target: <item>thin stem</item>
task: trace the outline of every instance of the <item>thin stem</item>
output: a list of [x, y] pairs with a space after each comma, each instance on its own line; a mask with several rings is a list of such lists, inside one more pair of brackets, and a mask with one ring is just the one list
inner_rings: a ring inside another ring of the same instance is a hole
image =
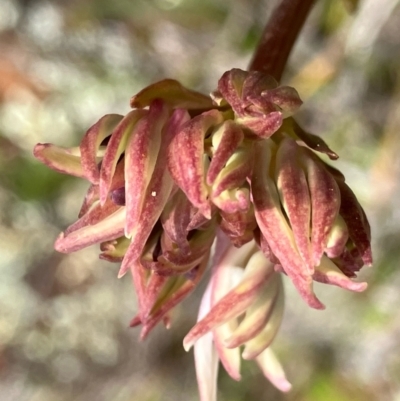
[[271, 75], [276, 79], [280, 81], [291, 50], [302, 27], [312, 7], [314, 0], [282, 0], [275, 10], [267, 23], [259, 43], [249, 67], [249, 70], [259, 70]]

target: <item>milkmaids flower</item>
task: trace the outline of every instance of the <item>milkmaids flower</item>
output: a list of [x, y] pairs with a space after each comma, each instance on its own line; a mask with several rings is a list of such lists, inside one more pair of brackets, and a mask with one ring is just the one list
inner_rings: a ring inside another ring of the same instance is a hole
[[[307, 304], [321, 310], [324, 306], [312, 290], [314, 280], [354, 291], [363, 291], [367, 285], [352, 280], [364, 264], [371, 265], [370, 229], [365, 213], [341, 173], [319, 158], [317, 151], [334, 160], [338, 157], [321, 138], [304, 131], [292, 117], [302, 103], [295, 89], [279, 85], [274, 79], [260, 72], [234, 69], [223, 74], [216, 90], [208, 97], [185, 88], [175, 80], [165, 80], [147, 87], [131, 99], [132, 111], [125, 116], [107, 114], [86, 132], [79, 147], [63, 148], [49, 144], [38, 144], [33, 152], [38, 159], [57, 171], [86, 179], [90, 185], [77, 220], [58, 237], [54, 247], [61, 252], [73, 252], [96, 243], [100, 244], [100, 258], [121, 264], [120, 277], [130, 270], [137, 294], [139, 309], [130, 326], [142, 325], [141, 338], [145, 337], [159, 321], [170, 327], [172, 309], [194, 289], [207, 268], [215, 238], [225, 235], [229, 244], [226, 248], [217, 242], [209, 286], [203, 298], [199, 321], [184, 340], [186, 350], [195, 344], [195, 356], [202, 401], [213, 399], [218, 358], [234, 379], [240, 379], [240, 346], [244, 347], [242, 358], [256, 360], [264, 373], [278, 388], [286, 392], [290, 387], [280, 366], [269, 347], [279, 327], [283, 312], [282, 276], [287, 274]], [[210, 371], [204, 372], [204, 363], [213, 365]]]

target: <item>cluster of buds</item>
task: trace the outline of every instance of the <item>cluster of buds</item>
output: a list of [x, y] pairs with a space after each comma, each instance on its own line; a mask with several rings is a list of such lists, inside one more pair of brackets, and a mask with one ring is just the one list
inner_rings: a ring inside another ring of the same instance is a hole
[[131, 271], [138, 299], [139, 311], [131, 322], [132, 326], [142, 325], [142, 339], [161, 320], [169, 328], [172, 309], [193, 290], [204, 274], [209, 263], [212, 246], [216, 243], [209, 286], [203, 298], [198, 322], [183, 341], [186, 349], [195, 344], [196, 363], [202, 401], [214, 399], [216, 368], [204, 368], [205, 364], [221, 362], [234, 379], [240, 379], [239, 347], [244, 345], [243, 358], [256, 360], [267, 377], [281, 390], [288, 390], [290, 386], [269, 347], [279, 327], [283, 312], [282, 272], [290, 278], [302, 297], [311, 307], [320, 309], [324, 307], [313, 291], [313, 280], [355, 291], [365, 290], [366, 284], [352, 281], [360, 267], [372, 264], [369, 226], [364, 212], [342, 174], [319, 158], [316, 152], [322, 152], [334, 161], [337, 156], [322, 139], [303, 130], [292, 117], [302, 103], [295, 89], [279, 85], [274, 79], [260, 72], [234, 69], [225, 73], [218, 82], [218, 89], [209, 97], [187, 89], [174, 80], [163, 80], [144, 89], [131, 99], [132, 111], [125, 116], [106, 115], [87, 131], [79, 147], [63, 148], [48, 144], [38, 144], [33, 152], [39, 160], [57, 171], [86, 179], [91, 183], [77, 220], [56, 239], [55, 248], [61, 252], [73, 252], [96, 243], [100, 244], [100, 258], [121, 263], [120, 277]]

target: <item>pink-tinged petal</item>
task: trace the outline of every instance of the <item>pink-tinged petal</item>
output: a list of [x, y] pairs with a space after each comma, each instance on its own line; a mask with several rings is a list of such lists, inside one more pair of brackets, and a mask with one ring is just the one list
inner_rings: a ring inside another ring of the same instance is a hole
[[[131, 264], [131, 273], [134, 287], [137, 298], [138, 304], [138, 316], [142, 324], [145, 320], [145, 315], [147, 310], [146, 305], [146, 288], [148, 277], [150, 273], [149, 271], [145, 269], [139, 261], [135, 261], [135, 262]], [[131, 326], [132, 328], [132, 321]]]
[[255, 134], [259, 137], [264, 139], [268, 138], [274, 134], [281, 126], [283, 121], [282, 113], [279, 111], [275, 111], [268, 114], [261, 114], [257, 117], [247, 116], [237, 118], [236, 122], [241, 125], [248, 128]]
[[180, 249], [185, 252], [189, 252], [189, 243], [187, 239], [188, 230], [187, 229], [191, 220], [193, 207], [184, 193], [179, 189], [168, 201], [162, 213], [160, 220], [165, 232], [173, 242], [177, 244]]
[[[184, 345], [185, 349], [189, 349], [200, 337], [209, 331], [214, 329], [223, 324], [243, 314], [246, 310], [254, 301], [258, 294], [260, 289], [264, 283], [272, 273], [271, 269], [267, 266], [256, 266], [249, 264], [245, 271], [241, 282], [224, 296], [214, 305], [210, 312], [206, 317], [196, 324], [184, 339]], [[217, 279], [214, 283], [215, 288], [213, 292], [218, 290]], [[223, 283], [224, 288], [227, 285]]]
[[189, 253], [166, 242], [166, 236], [161, 237], [164, 241], [161, 243], [163, 251], [161, 255], [157, 259], [160, 265], [156, 270], [158, 274], [168, 274], [170, 275], [187, 272], [200, 263], [204, 256], [211, 247], [215, 237], [215, 225], [211, 225], [207, 230], [198, 230], [192, 235], [189, 241]]
[[109, 136], [117, 125], [123, 118], [123, 116], [115, 114], [110, 114], [103, 117], [87, 131], [80, 144], [80, 148], [82, 156], [81, 163], [86, 178], [94, 184], [98, 184], [100, 176], [99, 171], [97, 156], [98, 151], [103, 140]]
[[251, 71], [247, 73], [248, 75], [243, 85], [242, 94], [243, 101], [251, 97], [257, 96], [261, 95], [264, 91], [273, 89], [278, 87], [278, 82], [271, 76], [259, 71]]
[[[141, 256], [142, 251], [154, 225], [160, 216], [168, 200], [173, 189], [173, 181], [166, 167], [168, 146], [175, 132], [176, 127], [179, 121], [185, 121], [187, 117], [187, 113], [181, 110], [176, 110], [173, 116], [163, 132], [160, 145], [158, 147], [160, 150], [158, 154], [154, 154], [152, 147], [153, 140], [143, 147], [142, 145], [148, 140], [145, 137], [138, 145], [136, 150], [145, 149], [151, 161], [142, 160], [142, 163], [131, 161], [130, 156], [126, 156], [126, 166], [130, 166], [126, 172], [127, 179], [126, 196], [127, 218], [125, 231], [127, 236], [131, 238], [131, 244], [126, 254], [119, 273], [119, 277], [125, 274], [128, 269], [130, 263]], [[136, 172], [139, 174], [153, 174], [150, 178], [145, 178], [130, 176]], [[146, 163], [155, 165], [146, 169]], [[141, 190], [145, 191], [141, 194], [134, 193]], [[132, 152], [132, 158], [135, 154], [135, 148]], [[151, 129], [157, 129], [150, 124]], [[149, 116], [153, 114], [151, 108]], [[147, 186], [144, 181], [149, 181]], [[154, 134], [160, 134], [156, 130]], [[139, 184], [135, 188], [135, 183]]]
[[[232, 265], [238, 262], [238, 266], [245, 264], [245, 260], [254, 248], [254, 244], [250, 244], [237, 253], [235, 250], [230, 251], [228, 247], [223, 255], [221, 253], [219, 260], [215, 259], [216, 264], [214, 267], [212, 277], [210, 282], [212, 287], [211, 294], [211, 312], [217, 303], [222, 299], [234, 288], [238, 285], [243, 277], [244, 272], [243, 268]], [[224, 340], [231, 335], [237, 326], [236, 318], [231, 320], [221, 325], [213, 330], [213, 335], [216, 348], [220, 359], [225, 369], [232, 378], [237, 381], [241, 379], [240, 370], [241, 362], [239, 349], [231, 350], [225, 347]]]
[[[275, 177], [280, 194], [280, 198], [288, 216], [298, 251], [308, 269], [308, 273], [312, 274], [314, 270], [314, 265], [311, 254], [310, 234], [311, 214], [311, 203], [307, 180], [299, 160], [301, 156], [301, 149], [297, 143], [289, 138], [285, 138], [279, 145], [276, 157]], [[319, 204], [314, 201], [313, 205], [323, 209], [324, 204]]]
[[82, 178], [85, 176], [81, 163], [81, 155], [79, 147], [71, 148], [65, 148], [56, 146], [48, 143], [42, 144], [38, 143], [34, 149], [33, 154], [38, 160], [52, 169], [60, 173], [71, 175]]
[[219, 173], [212, 184], [212, 197], [215, 198], [225, 190], [243, 186], [247, 178], [251, 173], [253, 166], [253, 155], [251, 149], [237, 149], [227, 162], [226, 165]]
[[[231, 336], [232, 332], [236, 329], [237, 325], [236, 319], [234, 319], [226, 323], [225, 323], [213, 330], [213, 334], [215, 346], [220, 360], [225, 369], [231, 378], [237, 381], [241, 380], [240, 368], [241, 364], [240, 350], [239, 348], [233, 349], [226, 348], [224, 342], [225, 339]], [[206, 336], [210, 334], [211, 333], [207, 333]], [[197, 341], [201, 341], [201, 338]], [[197, 344], [196, 341], [195, 348]]]
[[124, 232], [124, 227], [126, 215], [125, 207], [120, 207], [119, 209], [96, 224], [83, 227], [66, 235], [62, 232], [57, 239], [54, 246], [57, 251], [65, 253], [73, 252], [94, 244], [111, 240], [121, 237]]
[[222, 123], [223, 117], [221, 113], [215, 110], [211, 110], [200, 115], [187, 122], [177, 134], [172, 141], [169, 151], [168, 165], [172, 176], [177, 185], [183, 190], [193, 205], [201, 211], [205, 217], [211, 218], [211, 207], [208, 198], [208, 189], [205, 180], [204, 147], [204, 139], [207, 132], [210, 128]]
[[324, 283], [338, 286], [351, 291], [360, 292], [364, 291], [367, 287], [367, 282], [353, 282], [350, 278], [343, 274], [337, 266], [330, 259], [325, 256], [324, 255], [319, 266], [317, 266], [314, 275], [314, 280]]
[[207, 184], [211, 186], [224, 166], [226, 165], [228, 161], [242, 142], [244, 137], [243, 132], [240, 127], [231, 120], [227, 120], [212, 134], [212, 143], [214, 150], [213, 156], [207, 172]]
[[[196, 373], [200, 397], [200, 401], [216, 401], [217, 397], [217, 386], [218, 364], [218, 355], [215, 347], [213, 343], [213, 336], [211, 332], [209, 332], [196, 342], [194, 349], [194, 353]], [[209, 283], [202, 299], [199, 310], [198, 320], [201, 320], [209, 311], [211, 307], [211, 284]]]
[[316, 155], [307, 149], [303, 149], [303, 162], [305, 166], [311, 199], [312, 220], [311, 227], [311, 236], [312, 258], [314, 266], [318, 265], [326, 247], [330, 232], [338, 215], [341, 201], [340, 198], [340, 192], [335, 180], [329, 172], [324, 167]]
[[307, 267], [297, 251], [293, 235], [280, 208], [280, 204], [277, 190], [272, 180], [268, 175], [269, 167], [271, 157], [270, 142], [264, 141], [256, 144], [256, 151], [255, 164], [258, 169], [254, 169], [252, 179], [252, 193], [256, 219], [259, 227], [262, 233], [265, 237], [272, 251], [280, 261], [285, 271], [292, 280], [295, 286], [305, 301], [312, 307], [318, 309], [323, 309], [324, 305], [318, 300], [313, 291], [312, 284], [312, 280]]
[[184, 278], [184, 276], [176, 277], [170, 277], [169, 280], [174, 280], [175, 284], [172, 286], [168, 286], [165, 291], [161, 294], [157, 302], [153, 307], [149, 316], [143, 324], [143, 328], [141, 332], [141, 339], [145, 338], [158, 322], [178, 304], [191, 293], [201, 279], [208, 264], [209, 253], [205, 255], [203, 260], [199, 266], [195, 268], [195, 271], [190, 280]]
[[[162, 138], [162, 129], [168, 117], [166, 106], [161, 101], [154, 101], [151, 106], [148, 114], [136, 124], [134, 131], [128, 143], [125, 154], [126, 203], [127, 211], [126, 236], [130, 237], [136, 226], [140, 217], [146, 195], [146, 190], [152, 177], [156, 164], [160, 149]], [[159, 195], [156, 190], [154, 198], [158, 199]], [[166, 153], [163, 148], [161, 153]]]
[[[276, 302], [276, 298], [280, 289], [281, 274], [275, 273], [269, 282], [265, 284], [265, 288], [261, 291], [258, 297], [252, 305], [247, 309], [246, 314], [237, 329], [235, 329], [230, 337], [225, 339], [225, 346], [229, 348], [235, 348], [242, 345], [256, 336], [263, 330], [269, 319]], [[261, 252], [258, 252], [260, 261], [260, 263], [270, 263]]]
[[268, 348], [274, 339], [278, 331], [281, 324], [284, 310], [284, 294], [282, 282], [280, 280], [280, 284], [273, 308], [271, 315], [263, 329], [259, 334], [245, 343], [245, 347], [242, 354], [243, 359], [253, 359], [259, 356], [264, 350]]
[[99, 186], [95, 184], [92, 184], [89, 188], [85, 196], [83, 203], [79, 212], [78, 217], [80, 218], [89, 211], [91, 207], [95, 204], [95, 202], [99, 200]]
[[284, 125], [288, 132], [294, 132], [296, 137], [303, 141], [307, 146], [315, 151], [323, 153], [327, 155], [332, 160], [337, 160], [339, 157], [335, 152], [330, 149], [323, 139], [313, 134], [304, 131], [302, 127], [292, 118], [287, 118], [289, 119], [285, 119]]
[[133, 110], [124, 117], [114, 130], [107, 145], [106, 151], [101, 165], [100, 176], [100, 199], [103, 204], [107, 198], [118, 161], [121, 155], [125, 150], [129, 139], [135, 129], [135, 127], [142, 118], [144, 118], [147, 112], [142, 110]]
[[262, 97], [268, 101], [274, 104], [279, 106], [284, 112], [284, 118], [288, 117], [298, 110], [298, 109], [303, 103], [299, 96], [298, 92], [292, 87], [286, 86], [281, 86], [276, 88], [267, 90], [262, 92]]
[[242, 211], [234, 213], [227, 213], [220, 211], [221, 220], [220, 225], [221, 230], [229, 237], [232, 243], [236, 247], [240, 247], [250, 241], [254, 239], [254, 230], [256, 229], [257, 225], [254, 215], [254, 209], [252, 203], [247, 211]]
[[370, 227], [363, 210], [356, 197], [352, 191], [343, 180], [336, 180], [340, 190], [341, 200], [340, 213], [347, 225], [350, 237], [359, 252], [362, 259], [366, 265], [371, 266], [372, 264], [372, 253], [370, 241]]
[[265, 377], [278, 389], [283, 392], [287, 392], [291, 390], [291, 385], [286, 378], [285, 374], [281, 365], [272, 351], [268, 348], [261, 354], [256, 358], [256, 360]]
[[324, 251], [329, 258], [337, 258], [342, 254], [344, 250], [349, 237], [348, 229], [346, 224], [343, 219], [340, 215], [338, 215], [328, 235], [328, 240], [326, 244], [326, 247]]
[[247, 187], [241, 188], [236, 188], [224, 191], [214, 198], [213, 199], [214, 204], [222, 211], [226, 213], [230, 214], [247, 211], [251, 206], [249, 189]]
[[147, 87], [131, 98], [130, 105], [134, 108], [143, 108], [149, 106], [155, 99], [161, 99], [164, 103], [173, 108], [192, 109], [207, 109], [213, 107], [212, 100], [207, 96], [195, 91], [188, 89], [175, 80], [171, 79], [165, 79]]
[[232, 69], [232, 70], [225, 72], [219, 80], [218, 83], [218, 90], [226, 101], [229, 103], [236, 114], [241, 115], [243, 112], [245, 106], [242, 99], [242, 88], [245, 81], [249, 73], [245, 71], [238, 69]]
[[90, 210], [74, 223], [67, 228], [64, 233], [67, 237], [71, 233], [80, 229], [84, 227], [98, 224], [100, 222], [121, 208], [110, 200], [109, 200], [102, 206], [99, 201], [95, 202], [90, 209]]

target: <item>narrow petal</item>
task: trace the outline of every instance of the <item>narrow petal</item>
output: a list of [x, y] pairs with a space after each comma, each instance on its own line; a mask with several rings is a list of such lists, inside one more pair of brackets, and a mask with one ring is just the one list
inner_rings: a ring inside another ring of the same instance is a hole
[[84, 227], [98, 224], [100, 222], [121, 208], [110, 200], [102, 206], [98, 200], [93, 204], [89, 211], [74, 223], [66, 229], [64, 234], [67, 236], [71, 233], [80, 229]]
[[126, 215], [126, 211], [125, 207], [120, 207], [118, 210], [104, 219], [93, 225], [85, 226], [67, 235], [61, 233], [57, 239], [54, 246], [57, 251], [64, 253], [73, 252], [94, 244], [115, 239], [121, 237], [124, 232], [124, 227]]
[[278, 331], [281, 324], [282, 319], [284, 310], [284, 294], [282, 282], [279, 282], [280, 286], [276, 300], [273, 306], [273, 310], [269, 320], [261, 332], [256, 336], [245, 343], [245, 347], [241, 356], [245, 359], [253, 359], [257, 357], [266, 349], [270, 346], [276, 335]]
[[255, 266], [251, 265], [251, 269], [247, 268], [240, 283], [215, 304], [207, 316], [195, 325], [184, 339], [184, 346], [187, 351], [199, 338], [209, 331], [214, 329], [230, 320], [243, 314], [248, 307], [253, 303], [257, 296], [260, 288], [268, 277], [268, 275], [272, 273], [269, 266]]
[[141, 334], [141, 339], [145, 338], [156, 324], [162, 320], [164, 316], [168, 313], [185, 298], [191, 293], [201, 279], [208, 264], [209, 253], [205, 255], [203, 260], [199, 266], [195, 268], [195, 272], [190, 279], [187, 279], [183, 276], [172, 277], [168, 279], [176, 280], [176, 284], [173, 286], [168, 286], [159, 297], [143, 327]]
[[307, 178], [310, 191], [312, 215], [311, 232], [312, 257], [314, 266], [318, 265], [327, 245], [329, 235], [332, 228], [338, 215], [341, 201], [340, 192], [335, 180], [331, 174], [325, 169], [323, 165], [311, 151], [304, 149], [304, 153], [303, 162], [305, 165], [307, 173]]
[[314, 276], [315, 280], [323, 283], [335, 285], [340, 287], [351, 291], [360, 292], [364, 291], [367, 287], [367, 282], [355, 282], [341, 272], [339, 268], [330, 259], [325, 256], [322, 257], [321, 263], [316, 269]]
[[[200, 401], [217, 401], [217, 386], [218, 364], [218, 355], [215, 347], [213, 343], [213, 336], [211, 332], [209, 332], [196, 342], [194, 349], [194, 353], [196, 373], [199, 391], [200, 393]], [[211, 284], [209, 283], [201, 301], [198, 317], [200, 321], [209, 311], [211, 307]]]
[[215, 198], [222, 192], [229, 189], [243, 186], [247, 178], [251, 173], [253, 165], [252, 161], [253, 155], [250, 149], [245, 149], [237, 149], [227, 162], [226, 165], [219, 173], [212, 184], [212, 197]]
[[86, 178], [94, 184], [98, 184], [100, 178], [97, 158], [97, 154], [101, 144], [105, 138], [107, 138], [112, 132], [116, 126], [123, 118], [123, 116], [115, 114], [108, 114], [103, 117], [87, 131], [81, 142], [80, 147], [82, 158], [81, 163]]
[[200, 115], [187, 122], [177, 134], [171, 144], [169, 152], [168, 165], [172, 176], [177, 185], [183, 190], [193, 205], [198, 208], [207, 218], [211, 218], [211, 209], [208, 197], [208, 189], [205, 182], [204, 143], [204, 139], [206, 134], [209, 129], [223, 122], [223, 117], [221, 113], [215, 110], [211, 110]]
[[290, 383], [286, 378], [285, 374], [281, 365], [274, 354], [270, 348], [268, 348], [261, 354], [256, 358], [256, 360], [262, 371], [265, 377], [278, 389], [283, 392], [288, 392], [292, 387]]
[[[242, 345], [253, 338], [261, 332], [265, 326], [270, 316], [276, 302], [276, 298], [280, 289], [279, 285], [281, 278], [280, 274], [276, 273], [267, 284], [253, 304], [247, 309], [246, 314], [237, 329], [235, 329], [231, 336], [225, 340], [225, 346], [229, 348], [234, 348]], [[264, 260], [265, 256], [261, 254]]]
[[293, 118], [289, 118], [285, 120], [284, 124], [287, 132], [294, 132], [296, 137], [303, 141], [307, 146], [315, 151], [323, 153], [327, 155], [332, 160], [337, 160], [339, 157], [335, 152], [330, 149], [323, 139], [316, 135], [306, 132]]
[[[154, 160], [138, 162], [135, 164], [133, 160], [128, 163], [128, 156], [125, 163], [132, 166], [127, 170], [127, 186], [130, 188], [126, 190], [127, 206], [127, 218], [125, 230], [127, 236], [131, 238], [131, 244], [126, 254], [119, 273], [119, 277], [123, 276], [129, 269], [129, 264], [134, 260], [139, 258], [146, 242], [149, 237], [154, 226], [161, 214], [168, 200], [173, 189], [173, 181], [168, 171], [165, 167], [167, 160], [167, 149], [175, 132], [176, 124], [181, 125], [177, 122], [184, 121], [187, 117], [187, 113], [176, 110], [172, 119], [166, 126], [162, 136], [158, 154], [153, 154], [152, 143], [147, 143], [145, 147], [149, 158]], [[137, 174], [151, 174], [151, 177], [134, 177], [135, 170]], [[156, 164], [146, 170], [146, 162], [149, 164]], [[145, 148], [139, 144], [137, 150]], [[143, 190], [143, 193], [134, 192]], [[133, 184], [138, 183], [138, 188]], [[146, 138], [142, 142], [147, 142]], [[149, 181], [147, 186], [145, 181]], [[132, 156], [136, 153], [134, 150]], [[157, 135], [161, 133], [155, 132]]]
[[[224, 340], [232, 335], [233, 331], [237, 328], [237, 323], [236, 319], [232, 319], [231, 321], [227, 322], [216, 328], [212, 331], [215, 345], [220, 361], [231, 378], [237, 381], [241, 381], [241, 376], [240, 371], [241, 361], [240, 348], [230, 349], [225, 346]], [[203, 337], [196, 342], [195, 347], [196, 347], [198, 341], [201, 341]], [[207, 333], [205, 336], [209, 335], [211, 333]]]
[[38, 143], [35, 147], [33, 153], [38, 160], [52, 169], [60, 173], [65, 174], [72, 175], [77, 177], [84, 178], [85, 176], [81, 163], [81, 155], [79, 147], [67, 148], [59, 147], [48, 143], [42, 144]]
[[[275, 171], [277, 186], [280, 193], [280, 198], [288, 216], [298, 251], [308, 269], [308, 273], [313, 274], [314, 266], [311, 255], [310, 233], [311, 213], [311, 203], [307, 180], [300, 163], [301, 149], [297, 143], [289, 138], [285, 138], [279, 145], [276, 157], [276, 167]], [[319, 209], [325, 205], [318, 204]]]
[[279, 199], [276, 188], [273, 182], [266, 172], [269, 172], [269, 162], [271, 158], [271, 152], [268, 142], [264, 141], [256, 144], [256, 151], [255, 164], [259, 167], [254, 170], [252, 178], [252, 193], [256, 219], [262, 233], [265, 237], [272, 251], [280, 261], [285, 271], [292, 280], [295, 286], [305, 301], [312, 307], [318, 309], [323, 309], [324, 305], [316, 298], [312, 288], [312, 279], [304, 262], [300, 256], [297, 250], [292, 233], [281, 211]]
[[235, 124], [232, 120], [227, 120], [212, 134], [212, 143], [214, 150], [213, 156], [207, 173], [207, 184], [211, 186], [222, 169], [242, 142], [244, 137], [244, 135], [239, 125]]
[[141, 110], [134, 110], [127, 114], [117, 126], [114, 130], [107, 145], [106, 152], [102, 161], [100, 175], [100, 199], [103, 204], [107, 198], [117, 163], [121, 155], [125, 150], [128, 141], [133, 132], [134, 128], [138, 121], [144, 117], [146, 112]]

